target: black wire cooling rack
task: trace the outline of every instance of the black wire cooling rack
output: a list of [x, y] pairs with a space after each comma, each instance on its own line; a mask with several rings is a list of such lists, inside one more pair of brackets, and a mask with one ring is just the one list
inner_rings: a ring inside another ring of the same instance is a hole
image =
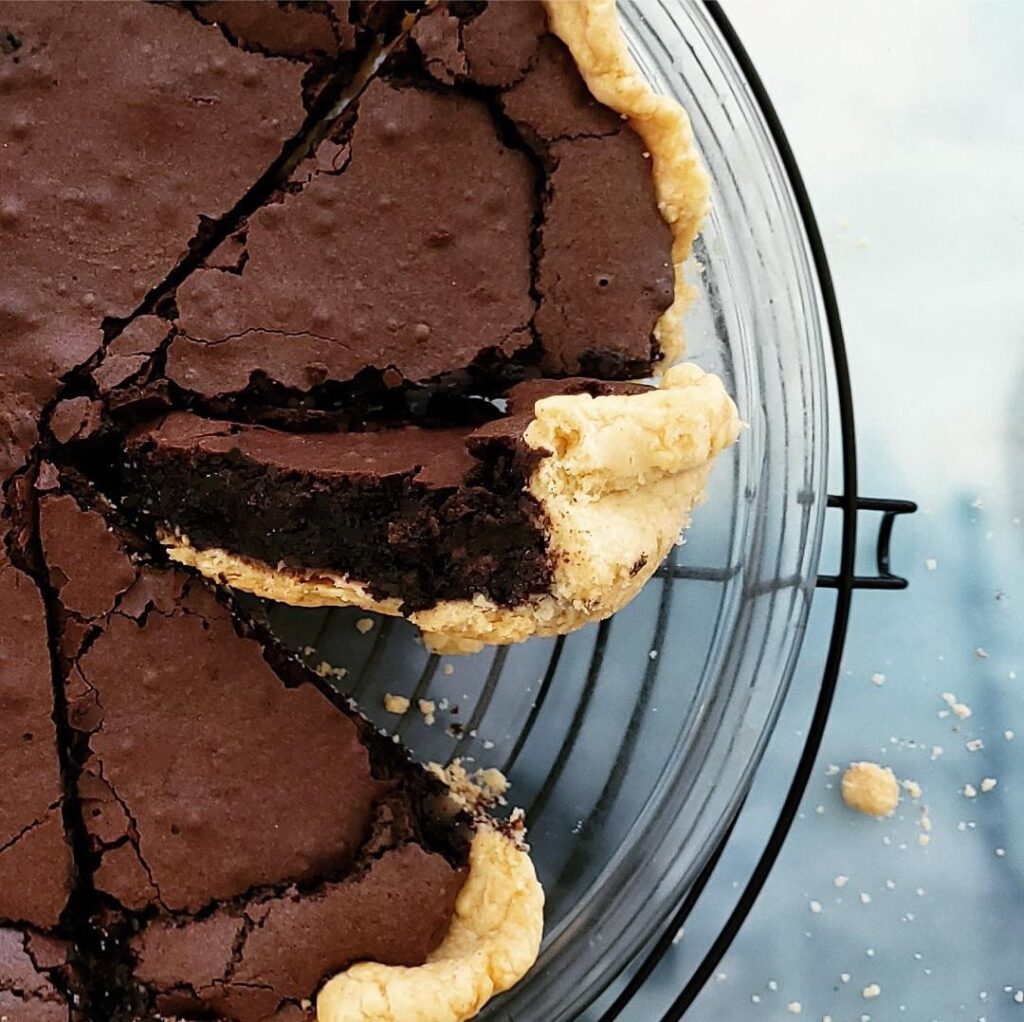
[[[794, 821], [814, 768], [835, 694], [848, 627], [853, 594], [857, 590], [896, 590], [906, 588], [907, 580], [890, 571], [890, 541], [896, 517], [918, 510], [913, 501], [861, 497], [858, 492], [858, 471], [852, 391], [841, 320], [830, 270], [809, 195], [776, 111], [750, 57], [717, 0], [707, 0], [707, 10], [738, 62], [756, 99], [788, 175], [803, 223], [821, 290], [830, 337], [841, 433], [842, 493], [828, 496], [828, 506], [843, 516], [838, 573], [818, 575], [817, 588], [836, 590], [836, 601], [832, 630], [813, 716], [785, 799], [763, 850], [737, 902], [718, 935], [671, 1005], [661, 1016], [660, 1022], [677, 1022], [684, 1017], [724, 957], [750, 913], [773, 868]], [[650, 947], [620, 993], [597, 1021], [608, 1022], [624, 1018], [636, 996], [674, 944], [674, 939], [696, 906], [729, 841], [742, 803], [709, 859], [672, 916], [658, 940]], [[882, 513], [876, 548], [876, 575], [855, 573], [858, 516], [861, 511]]]

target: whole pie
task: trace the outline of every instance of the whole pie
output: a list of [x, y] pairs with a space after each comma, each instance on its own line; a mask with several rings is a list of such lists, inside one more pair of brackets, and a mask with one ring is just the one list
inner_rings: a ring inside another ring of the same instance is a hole
[[499, 818], [489, 797], [417, 764], [234, 602], [228, 586], [296, 605], [348, 604], [411, 619], [435, 650], [460, 651], [568, 631], [615, 612], [643, 586], [688, 522], [717, 455], [736, 440], [740, 420], [720, 380], [681, 358], [686, 261], [708, 199], [684, 112], [651, 90], [631, 61], [610, 0], [450, 2], [0, 2], [0, 645], [0, 1017], [17, 1022], [166, 1019], [301, 1022], [465, 1020], [527, 973], [541, 946], [543, 896], [527, 851], [521, 813]]

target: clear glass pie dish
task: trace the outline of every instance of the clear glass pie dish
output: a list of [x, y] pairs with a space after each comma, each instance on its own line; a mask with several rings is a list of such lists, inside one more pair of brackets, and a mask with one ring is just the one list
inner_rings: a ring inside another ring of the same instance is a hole
[[[786, 692], [813, 593], [826, 503], [827, 410], [822, 303], [801, 220], [782, 162], [744, 75], [705, 7], [676, 0], [620, 0], [620, 13], [635, 56], [656, 89], [677, 96], [691, 115], [697, 143], [713, 178], [713, 206], [688, 272], [699, 295], [687, 318], [688, 357], [723, 377], [748, 426], [738, 445], [720, 459], [712, 476], [708, 504], [697, 511], [687, 538], [636, 600], [613, 619], [564, 638], [539, 640], [456, 659], [430, 656], [405, 622], [387, 618], [366, 629], [361, 611], [269, 609], [270, 622], [286, 643], [335, 668], [339, 687], [381, 726], [399, 735], [421, 759], [500, 769], [510, 781], [509, 803], [525, 808], [533, 856], [547, 893], [547, 933], [541, 957], [527, 980], [485, 1009], [482, 1019], [577, 1020], [666, 920], [719, 841], [745, 794]], [[411, 697], [412, 708], [401, 718], [384, 711], [385, 692]], [[427, 725], [419, 699], [435, 703], [435, 722]]]

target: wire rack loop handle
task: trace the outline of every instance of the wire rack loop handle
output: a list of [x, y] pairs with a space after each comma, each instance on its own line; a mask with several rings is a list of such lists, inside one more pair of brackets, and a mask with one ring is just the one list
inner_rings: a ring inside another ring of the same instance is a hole
[[[850, 574], [847, 578], [841, 574], [819, 575], [816, 583], [819, 588], [836, 589], [849, 585], [851, 589], [870, 590], [901, 590], [907, 588], [909, 582], [905, 577], [892, 573], [890, 565], [890, 549], [893, 527], [897, 516], [917, 512], [917, 505], [914, 501], [882, 498], [856, 497], [856, 511], [882, 512], [876, 547], [877, 575]], [[841, 496], [829, 495], [827, 507], [832, 508], [846, 508], [846, 499]]]

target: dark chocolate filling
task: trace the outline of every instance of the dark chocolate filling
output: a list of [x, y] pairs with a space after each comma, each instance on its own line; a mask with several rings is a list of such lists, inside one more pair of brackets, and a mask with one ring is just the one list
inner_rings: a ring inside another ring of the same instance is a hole
[[368, 583], [374, 596], [399, 598], [406, 613], [428, 607], [440, 600], [463, 599], [481, 593], [501, 604], [514, 604], [549, 588], [551, 574], [541, 510], [524, 488], [537, 457], [508, 432], [410, 428], [352, 434], [295, 434], [201, 419], [177, 412], [151, 427], [141, 428], [128, 441], [123, 506], [159, 525], [180, 531], [196, 547], [224, 547], [274, 566], [329, 569]]

